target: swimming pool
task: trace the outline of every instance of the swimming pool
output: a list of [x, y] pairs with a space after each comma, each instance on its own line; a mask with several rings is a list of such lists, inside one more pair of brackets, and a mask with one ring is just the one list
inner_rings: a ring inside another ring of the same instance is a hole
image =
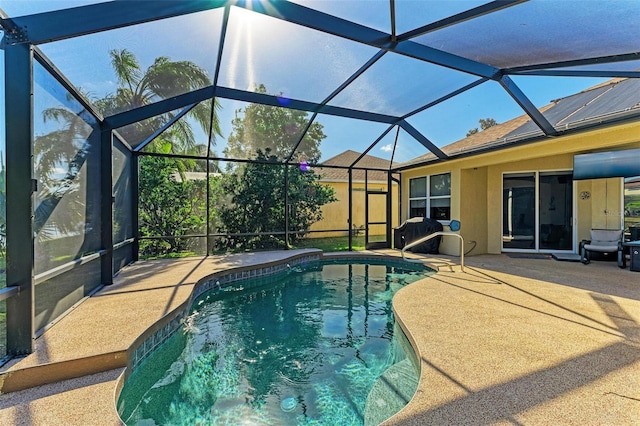
[[352, 425], [377, 424], [394, 414], [406, 404], [417, 388], [417, 365], [404, 335], [395, 324], [391, 301], [396, 290], [433, 272], [420, 265], [378, 260], [334, 260], [313, 262], [287, 268], [282, 272], [268, 277], [243, 280], [226, 287], [218, 286], [195, 299], [189, 312], [182, 320], [182, 327], [138, 365], [126, 382], [118, 400], [118, 412], [127, 425], [196, 424], [249, 424], [296, 425], [329, 424]]

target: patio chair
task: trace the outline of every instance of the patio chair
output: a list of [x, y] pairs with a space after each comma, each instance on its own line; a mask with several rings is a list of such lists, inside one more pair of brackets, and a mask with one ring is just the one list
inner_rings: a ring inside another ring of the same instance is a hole
[[582, 240], [579, 246], [581, 261], [585, 265], [590, 263], [592, 253], [601, 253], [605, 255], [612, 254], [619, 256], [621, 248], [621, 243], [623, 240], [623, 230], [619, 229], [612, 230], [606, 229], [592, 229], [590, 232], [591, 240]]

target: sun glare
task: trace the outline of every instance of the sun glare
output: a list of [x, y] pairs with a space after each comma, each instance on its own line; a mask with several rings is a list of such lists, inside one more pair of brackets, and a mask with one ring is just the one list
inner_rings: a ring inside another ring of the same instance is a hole
[[[255, 68], [253, 58], [253, 38], [251, 33], [253, 28], [257, 25], [260, 17], [254, 12], [239, 8], [233, 8], [233, 14], [240, 14], [238, 18], [234, 20], [233, 31], [231, 38], [233, 41], [233, 49], [229, 57], [229, 76], [245, 76], [248, 87], [243, 88], [246, 90], [252, 90], [251, 86], [256, 84]], [[239, 63], [243, 63], [244, 69], [239, 69]], [[242, 55], [244, 55], [244, 60], [241, 60]]]
[[[273, 46], [267, 46], [262, 34], [267, 24], [271, 24], [270, 17], [260, 12], [262, 10], [273, 9], [272, 5], [253, 0], [246, 3], [246, 8], [233, 6], [229, 22], [228, 46], [230, 50], [226, 55], [228, 67], [228, 76], [234, 80], [237, 84], [230, 82], [232, 87], [238, 87], [252, 92], [260, 83], [257, 75], [259, 58], [264, 55], [263, 49], [273, 50]], [[274, 34], [274, 30], [270, 30], [270, 35]]]

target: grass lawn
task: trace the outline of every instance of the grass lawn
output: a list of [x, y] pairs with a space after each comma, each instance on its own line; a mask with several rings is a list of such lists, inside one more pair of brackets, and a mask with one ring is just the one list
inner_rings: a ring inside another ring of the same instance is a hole
[[[297, 242], [292, 248], [302, 249], [303, 248], [315, 248], [320, 249], [326, 252], [341, 251], [346, 251], [349, 249], [348, 244], [348, 236], [342, 237], [314, 238], [306, 238]], [[364, 250], [364, 236], [354, 236], [352, 240], [352, 246], [353, 250]]]
[[[349, 250], [348, 243], [348, 236], [342, 237], [312, 238], [305, 238], [297, 242], [289, 248], [293, 249], [316, 248], [326, 252], [345, 251]], [[167, 258], [179, 258], [203, 255], [192, 251], [187, 252], [173, 253], [158, 255], [140, 255], [140, 260], [149, 260]], [[352, 240], [352, 247], [354, 251], [365, 250], [365, 245], [364, 236], [354, 236]], [[226, 250], [224, 251], [215, 251], [211, 254], [225, 254], [230, 252]], [[252, 250], [239, 250], [234, 252], [257, 251], [263, 251], [258, 249]]]
[[142, 260], [167, 259], [165, 258], [180, 258], [197, 256], [202, 255], [192, 251], [187, 251], [189, 252], [167, 253], [169, 254], [155, 255], [141, 255], [138, 257]]

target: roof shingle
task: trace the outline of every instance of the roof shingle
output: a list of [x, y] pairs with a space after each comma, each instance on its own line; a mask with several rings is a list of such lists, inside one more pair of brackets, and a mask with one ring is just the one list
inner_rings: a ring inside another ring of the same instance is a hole
[[[332, 166], [349, 167], [363, 154], [352, 150], [347, 150], [321, 163], [321, 165]], [[348, 181], [348, 170], [339, 168], [317, 167], [316, 170], [323, 178], [323, 180], [334, 181]], [[385, 159], [369, 155], [364, 155], [354, 167], [381, 169], [390, 169], [390, 160]], [[367, 177], [368, 181], [372, 181], [387, 182], [387, 173], [379, 170], [369, 170]], [[355, 169], [353, 172], [353, 181], [365, 181], [365, 171]]]
[[[628, 79], [616, 78], [604, 83], [599, 84], [578, 93], [552, 101], [547, 105], [539, 109], [553, 126], [575, 126], [584, 121], [617, 113], [640, 112], [640, 79]], [[472, 152], [485, 148], [494, 147], [529, 136], [544, 135], [538, 127], [526, 114], [466, 137], [440, 149], [449, 156]], [[403, 166], [428, 162], [438, 158], [433, 154], [428, 153], [401, 164]]]

